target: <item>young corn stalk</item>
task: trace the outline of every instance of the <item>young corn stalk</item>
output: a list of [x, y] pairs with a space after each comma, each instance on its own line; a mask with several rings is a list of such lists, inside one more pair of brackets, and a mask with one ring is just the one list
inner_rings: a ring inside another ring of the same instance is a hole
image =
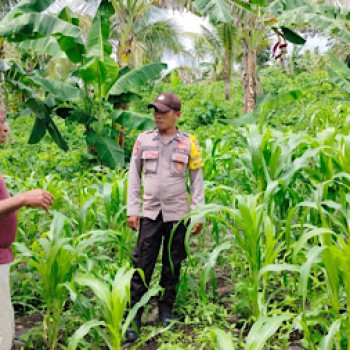
[[72, 238], [65, 237], [62, 233], [65, 229], [65, 224], [66, 218], [60, 214], [56, 214], [53, 221], [50, 232], [44, 237], [33, 243], [29, 263], [39, 273], [39, 278], [36, 284], [38, 291], [42, 298], [45, 304], [45, 311], [43, 323], [44, 340], [49, 350], [56, 350], [58, 345], [58, 338], [61, 325], [62, 312], [68, 299], [68, 291], [64, 284], [70, 282], [74, 273], [78, 267], [78, 261], [79, 253], [72, 245]]
[[200, 299], [201, 299], [203, 303], [207, 303], [208, 302], [208, 298], [207, 283], [211, 276], [213, 289], [214, 294], [216, 292], [215, 287], [216, 283], [215, 282], [215, 277], [214, 268], [215, 266], [220, 253], [225, 250], [231, 248], [231, 244], [228, 242], [224, 242], [213, 250], [207, 258], [202, 270], [201, 277], [199, 292]]
[[251, 285], [249, 299], [251, 304], [252, 314], [256, 317], [260, 316], [259, 297], [259, 273], [265, 264], [269, 264], [273, 262], [280, 249], [277, 244], [275, 236], [275, 232], [270, 219], [266, 214], [266, 210], [264, 204], [258, 204], [258, 196], [237, 196], [237, 205], [234, 214], [235, 223], [234, 230], [236, 243], [244, 254], [249, 266], [249, 278]]
[[298, 192], [298, 185], [303, 178], [301, 175], [301, 171], [309, 166], [310, 161], [316, 156], [319, 151], [318, 149], [305, 148], [310, 141], [296, 134], [284, 134], [273, 129], [265, 128], [261, 134], [256, 125], [251, 125], [245, 133], [245, 136], [247, 145], [239, 155], [236, 160], [253, 181], [251, 189], [252, 193], [262, 194], [259, 202], [263, 201], [268, 205], [267, 209], [271, 218], [278, 217], [275, 221], [277, 223], [285, 219], [290, 208], [294, 206], [300, 195]]
[[102, 247], [115, 240], [115, 233], [107, 231], [91, 231], [75, 238], [73, 237], [66, 217], [59, 213], [55, 213], [52, 223], [50, 231], [32, 244], [31, 249], [26, 248], [25, 244], [17, 243], [16, 247], [23, 259], [29, 258], [28, 264], [33, 268], [32, 273], [38, 274], [39, 278], [33, 284], [33, 288], [41, 297], [44, 303], [43, 333], [43, 337], [48, 349], [53, 350], [57, 349], [59, 335], [62, 328], [63, 311], [69, 299], [69, 291], [67, 287], [71, 282], [76, 271], [80, 268], [86, 268], [86, 262], [91, 251], [96, 246]]
[[265, 346], [268, 339], [274, 335], [276, 331], [280, 328], [283, 322], [289, 321], [292, 317], [292, 315], [285, 314], [277, 316], [269, 317], [260, 316], [257, 320], [253, 325], [246, 339], [245, 350], [261, 350], [265, 349]]
[[[96, 298], [96, 309], [100, 314], [100, 319], [95, 319], [89, 320], [80, 327], [73, 335], [70, 339], [68, 345], [68, 350], [76, 350], [79, 344], [92, 328], [96, 328], [110, 350], [120, 350], [123, 337], [127, 329], [134, 318], [138, 309], [146, 304], [152, 296], [156, 295], [162, 290], [158, 285], [150, 289], [128, 314], [124, 321], [124, 317], [130, 300], [130, 281], [136, 270], [123, 267], [118, 269], [113, 281], [107, 276], [101, 280], [93, 275], [79, 275], [75, 278], [75, 282], [80, 285], [88, 287], [93, 293]], [[80, 293], [79, 298], [84, 297]]]
[[[350, 263], [349, 259], [350, 253], [350, 246], [346, 241], [339, 237], [338, 236], [339, 245], [328, 246], [323, 252], [322, 260], [325, 266], [327, 281], [329, 299], [333, 308], [332, 313], [333, 317], [345, 323], [345, 335], [348, 345], [348, 349], [350, 346]], [[342, 304], [342, 290], [345, 294], [346, 298], [346, 313], [344, 316], [339, 312]]]

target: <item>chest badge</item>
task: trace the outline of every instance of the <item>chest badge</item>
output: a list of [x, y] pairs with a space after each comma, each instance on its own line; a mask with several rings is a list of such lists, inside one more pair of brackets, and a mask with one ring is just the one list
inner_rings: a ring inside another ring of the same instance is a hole
[[184, 169], [184, 163], [176, 162], [175, 166], [177, 171], [180, 172]]

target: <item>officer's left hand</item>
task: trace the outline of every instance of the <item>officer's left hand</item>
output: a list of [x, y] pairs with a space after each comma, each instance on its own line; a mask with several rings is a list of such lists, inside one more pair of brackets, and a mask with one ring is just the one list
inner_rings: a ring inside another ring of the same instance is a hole
[[195, 223], [193, 230], [191, 232], [192, 235], [196, 235], [197, 234], [202, 230], [203, 224], [201, 223], [197, 223], [196, 225]]

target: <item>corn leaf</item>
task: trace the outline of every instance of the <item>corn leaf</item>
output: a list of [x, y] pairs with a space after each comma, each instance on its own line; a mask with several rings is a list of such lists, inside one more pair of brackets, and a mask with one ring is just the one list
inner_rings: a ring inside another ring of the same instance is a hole
[[246, 339], [245, 350], [260, 350], [264, 349], [264, 347], [268, 339], [275, 334], [275, 333], [282, 324], [282, 323], [287, 321], [292, 318], [292, 315], [284, 314], [279, 316], [269, 317], [260, 317], [253, 325]]
[[81, 326], [78, 329], [69, 339], [68, 344], [68, 350], [76, 350], [80, 341], [89, 333], [92, 328], [100, 327], [101, 326], [105, 326], [105, 322], [96, 320], [93, 319], [86, 322]]

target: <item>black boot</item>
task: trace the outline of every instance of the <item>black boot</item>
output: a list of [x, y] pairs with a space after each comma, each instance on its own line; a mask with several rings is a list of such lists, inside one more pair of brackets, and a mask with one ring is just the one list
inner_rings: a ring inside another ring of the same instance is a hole
[[162, 323], [164, 327], [166, 327], [170, 325], [172, 320], [173, 320], [173, 316], [171, 312], [171, 309], [163, 308], [159, 308], [159, 322], [161, 322]]
[[141, 330], [141, 318], [135, 318], [131, 325], [127, 330], [126, 333], [126, 338], [127, 342], [135, 342], [139, 337]]

